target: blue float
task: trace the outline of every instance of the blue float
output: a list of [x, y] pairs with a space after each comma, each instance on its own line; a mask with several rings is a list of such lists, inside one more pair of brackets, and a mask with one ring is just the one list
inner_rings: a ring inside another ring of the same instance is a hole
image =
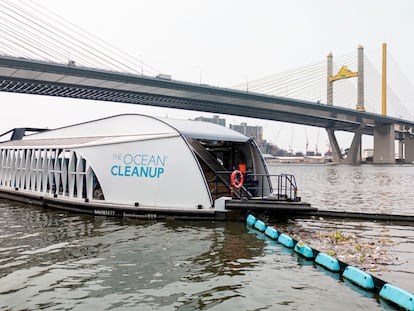
[[262, 221], [261, 220], [257, 220], [254, 225], [254, 226], [258, 231], [263, 232], [264, 232], [266, 228], [266, 224]]
[[[300, 241], [295, 244], [296, 241], [287, 235], [280, 233], [277, 229], [268, 226], [262, 221], [257, 219], [253, 215], [249, 214], [246, 220], [247, 225], [253, 227], [259, 231], [264, 232], [260, 234], [262, 238], [269, 237], [273, 240], [275, 240], [286, 247], [290, 248], [294, 248], [294, 251], [306, 259], [313, 259], [315, 255], [315, 251], [310, 247]], [[374, 297], [374, 292], [378, 293], [375, 289], [374, 280], [371, 275], [353, 266], [347, 266], [342, 275], [344, 282], [346, 283], [355, 290], [362, 291], [359, 293], [366, 297]], [[387, 283], [382, 288], [379, 294], [382, 299], [389, 301], [409, 311], [414, 311], [414, 295], [409, 292]], [[315, 263], [326, 269], [325, 272], [329, 270], [333, 277], [339, 280], [341, 268], [340, 264], [338, 260], [324, 253], [316, 251], [318, 254], [315, 259]]]
[[278, 238], [278, 242], [285, 246], [289, 248], [293, 248], [294, 246], [294, 242], [292, 238], [284, 234], [280, 234]]
[[253, 215], [249, 214], [246, 220], [247, 225], [252, 226], [256, 223], [257, 220]]
[[272, 227], [268, 226], [265, 231], [265, 235], [266, 235], [271, 238], [275, 240], [277, 240], [279, 235], [279, 232], [275, 229]]
[[382, 288], [380, 292], [380, 297], [384, 299], [392, 302], [398, 305], [407, 310], [414, 311], [414, 295], [408, 292], [393, 285], [386, 283]]
[[319, 253], [314, 261], [318, 264], [333, 272], [339, 272], [340, 270], [340, 266], [338, 260], [324, 253]]
[[372, 276], [365, 272], [359, 269], [352, 266], [348, 266], [345, 270], [343, 274], [343, 277], [349, 280], [363, 288], [367, 290], [373, 290], [374, 288], [374, 282]]
[[314, 254], [312, 248], [306, 245], [301, 241], [295, 245], [294, 250], [295, 252], [308, 259], [312, 259], [314, 256]]

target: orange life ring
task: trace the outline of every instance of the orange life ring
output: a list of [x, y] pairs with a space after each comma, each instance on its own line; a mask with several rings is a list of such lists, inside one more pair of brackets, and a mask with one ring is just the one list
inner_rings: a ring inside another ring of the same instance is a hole
[[244, 181], [244, 177], [240, 170], [234, 170], [231, 175], [230, 181], [232, 186], [237, 189], [241, 188], [243, 184]]

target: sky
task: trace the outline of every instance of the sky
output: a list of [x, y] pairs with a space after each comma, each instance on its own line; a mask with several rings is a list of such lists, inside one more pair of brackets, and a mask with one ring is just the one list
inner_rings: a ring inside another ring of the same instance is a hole
[[[37, 0], [38, 3], [112, 45], [177, 80], [206, 84], [223, 87], [230, 87], [326, 59], [327, 54], [342, 55], [355, 51], [360, 44], [364, 46], [366, 53], [379, 53], [382, 43], [386, 42], [390, 52], [406, 74], [414, 72], [414, 41], [409, 37], [414, 25], [414, 0], [387, 1], [383, 0], [313, 1], [297, 1], [262, 0], [258, 1], [234, 0], [154, 0], [148, 1], [134, 0], [106, 1], [65, 1]], [[0, 100], [3, 106], [0, 134], [13, 127], [31, 126], [52, 128], [126, 112], [140, 113], [173, 118], [191, 118], [199, 116], [213, 116], [208, 113], [113, 103], [65, 99], [53, 97], [0, 93]], [[264, 138], [282, 148], [304, 151], [307, 139], [312, 150], [317, 144], [319, 151], [327, 151], [328, 140], [324, 129], [264, 120], [259, 120], [220, 115], [227, 119], [227, 124], [245, 122], [251, 125], [261, 125], [264, 129]], [[342, 148], [348, 148], [353, 136], [339, 133], [338, 138]], [[371, 147], [372, 139], [364, 136], [363, 148]]]

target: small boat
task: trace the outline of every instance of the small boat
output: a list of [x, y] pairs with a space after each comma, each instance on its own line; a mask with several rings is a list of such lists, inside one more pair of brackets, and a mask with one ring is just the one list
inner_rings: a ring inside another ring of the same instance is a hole
[[[293, 176], [288, 175], [270, 176], [260, 150], [252, 139], [225, 127], [206, 122], [160, 118], [136, 114], [124, 114], [26, 135], [16, 128], [12, 139], [0, 143], [0, 197], [43, 206], [99, 215], [133, 217], [149, 219], [183, 218], [190, 219], [225, 219], [232, 209], [225, 208], [228, 202], [258, 201], [299, 202]], [[275, 177], [278, 184], [276, 193], [273, 192], [272, 181]]]

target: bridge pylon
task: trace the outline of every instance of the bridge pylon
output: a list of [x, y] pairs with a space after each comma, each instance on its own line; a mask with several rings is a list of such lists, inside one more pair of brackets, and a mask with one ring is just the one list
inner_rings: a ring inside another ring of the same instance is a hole
[[[354, 72], [349, 69], [345, 65], [341, 67], [337, 74], [333, 76], [333, 56], [330, 52], [327, 57], [327, 105], [333, 105], [333, 82], [340, 80], [354, 77], [358, 77], [358, 85], [357, 83], [358, 92], [356, 110], [364, 112], [365, 111], [364, 104], [364, 78], [363, 49], [362, 45], [358, 45], [358, 72]], [[332, 148], [333, 162], [340, 163], [344, 163], [357, 164], [361, 162], [361, 141], [362, 135], [361, 126], [355, 129], [354, 137], [345, 159], [342, 155], [337, 140], [335, 136], [334, 129], [330, 128], [326, 128], [329, 140]]]
[[[357, 77], [358, 81], [357, 86], [357, 100], [356, 111], [365, 112], [364, 101], [364, 55], [362, 45], [358, 45], [358, 72], [353, 72], [343, 65], [337, 74], [333, 76], [333, 71], [332, 52], [327, 56], [327, 105], [333, 105], [333, 82], [342, 79]], [[395, 163], [395, 135], [394, 124], [375, 124], [374, 129], [374, 150], [373, 163]], [[334, 130], [327, 128], [328, 135], [333, 151], [333, 162], [358, 164], [361, 160], [361, 142], [362, 130], [365, 126], [362, 122], [359, 127], [357, 126], [354, 131], [354, 137], [346, 158], [344, 159], [340, 153], [340, 149], [336, 140]], [[383, 62], [382, 69], [383, 73], [382, 90], [382, 114], [386, 116], [386, 44], [383, 44]], [[411, 150], [411, 141], [407, 140], [409, 145], [406, 150]]]

